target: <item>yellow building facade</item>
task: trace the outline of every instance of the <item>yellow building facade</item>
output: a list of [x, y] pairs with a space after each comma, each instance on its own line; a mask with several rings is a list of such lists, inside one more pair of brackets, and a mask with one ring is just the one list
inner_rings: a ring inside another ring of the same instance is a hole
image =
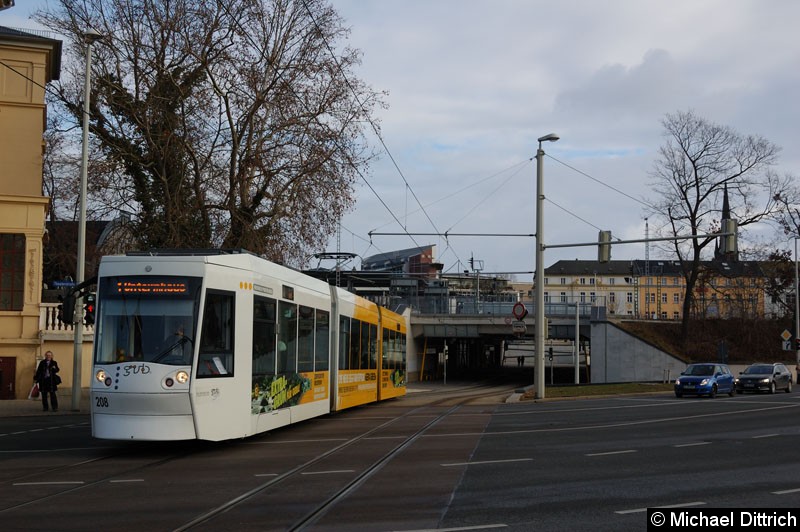
[[[571, 261], [557, 261], [545, 270], [544, 298], [546, 303], [576, 303], [606, 306], [607, 317], [658, 320], [682, 320], [686, 285], [680, 262], [662, 260], [644, 261], [640, 260], [599, 262], [579, 260]], [[699, 278], [693, 290], [694, 298], [692, 312], [695, 317], [718, 318], [762, 318], [765, 314], [765, 294], [766, 276], [756, 261], [715, 261], [701, 261]]]
[[[40, 37], [0, 26], [0, 399], [24, 398], [28, 395], [37, 361], [43, 356], [40, 321], [41, 309], [43, 237], [49, 199], [42, 195], [43, 136], [46, 120], [45, 85], [60, 75], [61, 41]], [[66, 376], [65, 368], [62, 363], [62, 375]], [[69, 379], [63, 377], [66, 385]]]

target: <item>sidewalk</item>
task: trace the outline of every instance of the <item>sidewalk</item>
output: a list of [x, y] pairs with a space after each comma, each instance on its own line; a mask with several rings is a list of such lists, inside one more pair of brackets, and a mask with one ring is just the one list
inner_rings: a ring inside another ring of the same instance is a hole
[[47, 412], [43, 411], [41, 397], [35, 400], [21, 399], [0, 401], [0, 417], [31, 416], [55, 416], [69, 414], [89, 414], [90, 409], [89, 402], [88, 391], [83, 392], [80, 404], [80, 411], [72, 411], [72, 396], [69, 394], [58, 393], [59, 409], [57, 412], [49, 411]]

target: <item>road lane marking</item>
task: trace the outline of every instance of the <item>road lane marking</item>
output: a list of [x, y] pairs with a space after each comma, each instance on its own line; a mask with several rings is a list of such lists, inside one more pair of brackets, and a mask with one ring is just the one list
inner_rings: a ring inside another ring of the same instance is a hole
[[636, 450], [621, 450], [617, 451], [613, 451], [596, 453], [588, 453], [584, 455], [586, 456], [601, 456], [612, 455], [632, 453], [636, 453], [638, 451]]
[[18, 486], [32, 486], [55, 485], [81, 485], [85, 483], [82, 481], [44, 481], [40, 482], [31, 482], [15, 483], [11, 485]]
[[458, 466], [470, 465], [487, 464], [493, 464], [515, 462], [530, 461], [534, 460], [531, 458], [522, 458], [518, 459], [509, 459], [501, 460], [481, 461], [463, 462], [455, 463], [443, 463], [439, 465], [443, 467]]
[[509, 526], [505, 524], [487, 524], [485, 525], [479, 525], [463, 527], [447, 528], [425, 529], [419, 529], [398, 531], [397, 530], [391, 532], [457, 532], [475, 530], [482, 530], [498, 528], [505, 528]]
[[773, 437], [780, 436], [780, 434], [778, 433], [770, 433], [772, 434], [767, 434], [755, 436], [752, 439], [768, 438]]
[[794, 489], [793, 489], [777, 491], [772, 492], [773, 494], [780, 495], [793, 493], [800, 492], [800, 488], [796, 488]]
[[707, 445], [713, 443], [711, 442], [694, 442], [696, 443], [677, 444], [672, 447], [678, 448]]
[[140, 482], [144, 482], [144, 479], [120, 479], [116, 480], [111, 480], [108, 482], [113, 483], [129, 483]]
[[[685, 503], [672, 505], [660, 505], [649, 507], [652, 508], [676, 508], [698, 506], [707, 504], [705, 502], [696, 502]], [[638, 508], [634, 509], [624, 510], [615, 511], [616, 514], [626, 514], [639, 513], [646, 512], [648, 508]]]
[[355, 471], [353, 470], [330, 470], [326, 471], [306, 472], [300, 473], [303, 475], [316, 475], [329, 474], [348, 473], [352, 473]]

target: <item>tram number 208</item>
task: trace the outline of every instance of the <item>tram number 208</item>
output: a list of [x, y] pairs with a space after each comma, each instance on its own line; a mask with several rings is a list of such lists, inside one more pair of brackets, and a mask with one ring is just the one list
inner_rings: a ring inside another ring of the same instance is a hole
[[95, 406], [99, 408], [108, 408], [109, 404], [108, 398], [103, 396], [99, 396], [95, 397]]

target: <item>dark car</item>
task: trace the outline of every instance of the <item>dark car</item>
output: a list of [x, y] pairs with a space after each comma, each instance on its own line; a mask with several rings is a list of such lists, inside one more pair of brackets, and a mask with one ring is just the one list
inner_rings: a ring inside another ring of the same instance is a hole
[[676, 398], [685, 395], [707, 395], [713, 398], [719, 393], [727, 393], [732, 397], [736, 392], [735, 379], [728, 366], [724, 364], [714, 363], [698, 363], [689, 365], [675, 381], [674, 388]]
[[793, 377], [791, 371], [782, 363], [759, 363], [748, 366], [744, 371], [740, 372], [740, 376], [736, 381], [736, 388], [739, 393], [746, 392], [768, 392], [774, 394], [777, 389], [781, 389], [789, 393], [792, 391], [792, 383]]

